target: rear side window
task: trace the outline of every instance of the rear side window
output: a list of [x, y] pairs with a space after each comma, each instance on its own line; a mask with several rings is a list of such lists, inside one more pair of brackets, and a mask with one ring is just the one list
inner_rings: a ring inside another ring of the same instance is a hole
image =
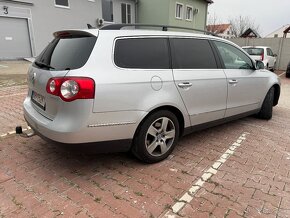
[[41, 67], [45, 68], [45, 65], [48, 65], [52, 67], [51, 70], [71, 70], [80, 68], [85, 65], [94, 47], [97, 38], [92, 36], [70, 36], [68, 37], [58, 37], [53, 40], [45, 49], [39, 56], [36, 60], [36, 63], [42, 63], [44, 66], [34, 64], [35, 67]]
[[216, 69], [217, 67], [216, 61], [211, 47], [208, 41], [207, 40], [187, 38], [177, 38], [175, 39], [171, 39], [171, 44], [173, 48], [172, 55], [173, 53], [173, 68], [178, 69]]
[[115, 63], [118, 67], [127, 68], [150, 69], [169, 69], [170, 64], [169, 57], [168, 47], [168, 43], [167, 39], [163, 38], [132, 38], [128, 39], [120, 39], [116, 41], [115, 46], [114, 57]]

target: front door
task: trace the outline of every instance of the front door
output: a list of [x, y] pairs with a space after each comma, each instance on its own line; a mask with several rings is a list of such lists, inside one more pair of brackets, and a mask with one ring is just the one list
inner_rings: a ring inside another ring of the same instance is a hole
[[216, 41], [214, 43], [216, 46], [224, 64], [224, 70], [227, 78], [228, 94], [227, 104], [227, 108], [225, 116], [228, 117], [247, 112], [259, 109], [260, 105], [263, 100], [262, 96], [264, 96], [267, 79], [267, 72], [263, 72], [263, 70], [255, 70], [253, 63], [249, 57], [240, 49], [230, 44], [224, 42]]

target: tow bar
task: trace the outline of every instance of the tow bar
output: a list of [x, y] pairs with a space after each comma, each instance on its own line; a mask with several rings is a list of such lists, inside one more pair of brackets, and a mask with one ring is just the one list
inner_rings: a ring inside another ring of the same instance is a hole
[[15, 130], [16, 134], [20, 135], [20, 136], [25, 138], [29, 138], [35, 135], [35, 132], [31, 129], [25, 130], [25, 132], [23, 132], [22, 126], [16, 126]]

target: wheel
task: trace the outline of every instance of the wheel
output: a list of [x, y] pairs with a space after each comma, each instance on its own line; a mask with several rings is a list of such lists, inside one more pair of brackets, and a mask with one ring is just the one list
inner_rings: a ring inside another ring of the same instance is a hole
[[179, 123], [176, 116], [170, 111], [162, 110], [163, 111], [158, 111], [152, 114], [142, 123], [140, 127], [137, 131], [133, 140], [132, 153], [139, 159], [147, 163], [153, 163], [158, 162], [167, 158], [174, 148], [178, 140], [179, 134]]
[[265, 98], [260, 111], [258, 114], [258, 117], [262, 119], [270, 120], [272, 117], [273, 106], [274, 96], [274, 87], [272, 87], [268, 92]]
[[286, 78], [290, 78], [290, 71], [288, 72], [287, 70], [286, 74]]

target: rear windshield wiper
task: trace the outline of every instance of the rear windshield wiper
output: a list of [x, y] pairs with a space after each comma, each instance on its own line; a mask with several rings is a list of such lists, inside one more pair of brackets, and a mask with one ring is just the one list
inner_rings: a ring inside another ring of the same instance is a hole
[[45, 63], [37, 61], [35, 61], [35, 64], [40, 67], [43, 68], [41, 67], [45, 67], [49, 69], [55, 69], [55, 68]]

